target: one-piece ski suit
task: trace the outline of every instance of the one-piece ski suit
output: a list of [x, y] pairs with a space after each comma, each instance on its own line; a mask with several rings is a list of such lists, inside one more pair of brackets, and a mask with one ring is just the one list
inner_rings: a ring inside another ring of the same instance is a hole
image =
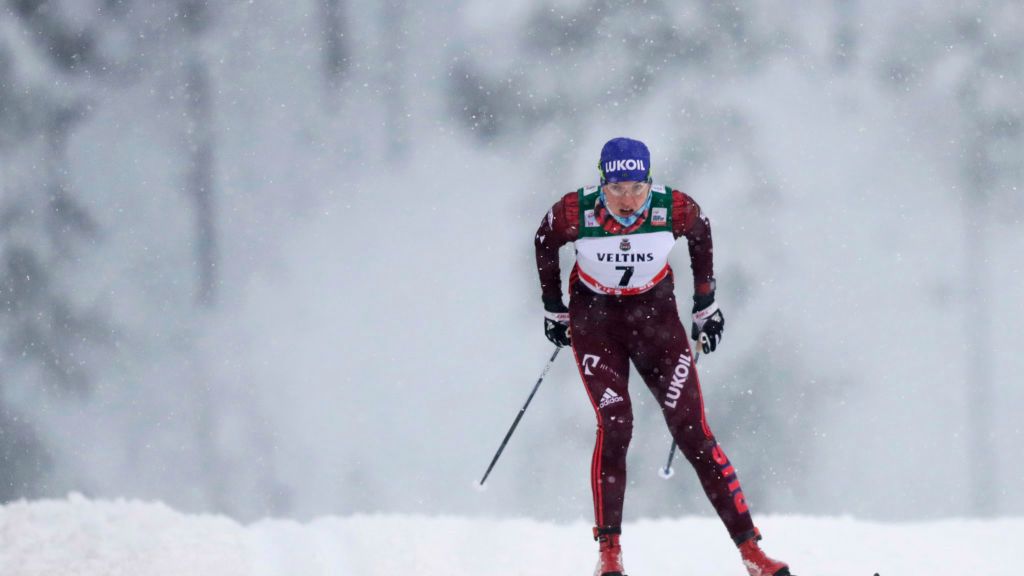
[[567, 243], [575, 242], [576, 262], [570, 275], [569, 327], [576, 364], [597, 417], [597, 432], [591, 474], [596, 530], [612, 532], [620, 530], [626, 485], [626, 454], [632, 436], [633, 416], [627, 382], [631, 360], [659, 404], [672, 437], [694, 469], [705, 492], [733, 540], [740, 544], [756, 533], [736, 473], [710, 429], [705, 415], [702, 393], [687, 334], [678, 314], [672, 271], [666, 259], [677, 238], [687, 238], [696, 294], [706, 294], [714, 290], [711, 227], [698, 205], [688, 195], [664, 186], [652, 186], [650, 207], [628, 228], [612, 218], [600, 198], [599, 187], [582, 188], [563, 196], [544, 217], [534, 241], [544, 303], [561, 302], [562, 296], [558, 249]]

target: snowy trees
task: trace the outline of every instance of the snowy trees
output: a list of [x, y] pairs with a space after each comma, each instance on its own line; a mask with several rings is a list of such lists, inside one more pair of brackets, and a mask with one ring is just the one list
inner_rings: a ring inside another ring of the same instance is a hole
[[[802, 8], [762, 2], [613, 2], [605, 0], [439, 1], [302, 0], [294, 3], [100, 0], [5, 0], [0, 5], [0, 428], [3, 438], [0, 498], [58, 492], [65, 487], [170, 499], [179, 507], [217, 507], [241, 515], [410, 506], [460, 506], [461, 501], [412, 493], [381, 468], [366, 434], [391, 441], [423, 434], [409, 414], [442, 414], [426, 432], [441, 439], [427, 462], [453, 475], [467, 458], [464, 424], [492, 418], [486, 398], [517, 382], [508, 358], [544, 341], [533, 313], [538, 311], [531, 256], [518, 245], [563, 187], [594, 178], [597, 146], [610, 136], [651, 134], [657, 177], [692, 192], [712, 217], [720, 249], [715, 258], [728, 325], [721, 355], [707, 357], [710, 421], [736, 461], [754, 505], [810, 501], [779, 493], [805, 476], [802, 461], [834, 458], [797, 443], [830, 403], [832, 387], [883, 397], [851, 358], [873, 358], [888, 349], [875, 336], [878, 319], [866, 319], [870, 337], [850, 336], [851, 301], [887, 315], [903, 301], [863, 298], [856, 291], [899, 280], [878, 273], [898, 236], [962, 230], [965, 255], [955, 254], [955, 286], [921, 307], [923, 328], [893, 321], [910, 336], [933, 329], [950, 310], [963, 311], [972, 390], [984, 390], [986, 366], [1012, 366], [1013, 356], [989, 328], [1012, 291], [990, 280], [1006, 241], [1022, 214], [1019, 11], [1011, 2], [964, 6], [839, 0]], [[567, 453], [589, 454], [591, 414], [569, 369], [549, 413], [523, 451], [562, 460]], [[956, 198], [963, 220], [872, 227], [889, 211], [872, 204], [896, 196], [908, 214]], [[506, 501], [500, 511], [575, 514], [577, 503], [547, 501], [567, 483], [521, 483], [523, 502]], [[1001, 397], [974, 394], [978, 439], [988, 438]], [[961, 354], [922, 345], [901, 350], [899, 359], [934, 365]], [[657, 482], [649, 500], [633, 509], [658, 514], [680, 485]], [[636, 457], [650, 444], [650, 471], [662, 464], [668, 438], [637, 440]], [[685, 251], [677, 248], [676, 281], [681, 304], [689, 297]], [[940, 174], [949, 195], [923, 189], [921, 174]], [[64, 473], [66, 484], [39, 484], [48, 461]], [[895, 139], [911, 155], [880, 168]], [[70, 401], [52, 407], [32, 396], [45, 388]], [[908, 265], [898, 269], [926, 285], [934, 279]], [[308, 475], [301, 465], [312, 460], [332, 474]], [[857, 217], [872, 239], [847, 234]], [[485, 358], [490, 341], [501, 343], [500, 357]], [[67, 431], [60, 418], [82, 426], [79, 435]], [[971, 469], [988, 469], [984, 449]], [[887, 180], [873, 171], [908, 170]]]
[[324, 89], [326, 100], [332, 108], [336, 107], [343, 80], [351, 66], [349, 51], [348, 22], [346, 11], [346, 3], [341, 0], [319, 0], [322, 43], [322, 69], [325, 80]]
[[212, 83], [202, 50], [204, 32], [210, 27], [211, 10], [203, 0], [182, 0], [177, 17], [180, 23], [180, 44], [185, 47], [184, 77], [182, 81], [188, 155], [188, 174], [185, 192], [192, 200], [195, 225], [196, 301], [201, 307], [212, 307], [216, 302], [219, 269], [217, 239], [214, 138], [213, 95]]
[[959, 200], [962, 218], [963, 261], [960, 295], [965, 306], [960, 331], [964, 340], [963, 401], [965, 405], [965, 455], [970, 477], [969, 511], [984, 516], [997, 512], [999, 490], [992, 485], [999, 482], [994, 411], [999, 402], [995, 371], [993, 326], [996, 294], [993, 285], [995, 253], [993, 239], [1004, 225], [1020, 218], [1022, 206], [1020, 184], [1024, 169], [1024, 111], [1019, 107], [1024, 89], [1024, 45], [1020, 33], [1024, 15], [1016, 2], [968, 3], [921, 20], [916, 13], [906, 15], [903, 22], [911, 34], [895, 39], [890, 78], [899, 89], [896, 96], [910, 104], [928, 98], [936, 104], [915, 109], [917, 119], [937, 128], [926, 148], [938, 159], [949, 159], [950, 193]]
[[594, 122], [614, 125], [639, 111], [657, 91], [669, 91], [688, 105], [692, 97], [702, 113], [714, 104], [703, 97], [728, 78], [753, 71], [776, 51], [776, 42], [784, 36], [784, 28], [767, 16], [753, 3], [698, 3], [679, 6], [671, 2], [620, 3], [603, 0], [589, 0], [568, 5], [556, 2], [537, 2], [531, 10], [518, 9], [516, 17], [492, 18], [472, 32], [481, 36], [479, 48], [457, 59], [453, 65], [450, 93], [454, 115], [482, 139], [511, 138], [550, 123], [566, 126], [570, 137], [576, 138], [592, 128]]
[[43, 470], [45, 448], [36, 438], [33, 420], [8, 404], [11, 398], [40, 392], [85, 393], [92, 387], [93, 362], [109, 353], [110, 322], [99, 307], [77, 296], [74, 277], [82, 271], [76, 267], [83, 253], [94, 250], [102, 234], [81, 191], [74, 189], [68, 174], [68, 144], [76, 128], [89, 111], [90, 88], [102, 78], [107, 64], [100, 25], [109, 13], [85, 22], [70, 18], [53, 3], [23, 0], [12, 3], [0, 17], [9, 24], [0, 30], [0, 303], [0, 366], [4, 367], [0, 382], [0, 424], [4, 437], [4, 462], [0, 469], [0, 499], [36, 493], [38, 476]]
[[[0, 146], [0, 289], [4, 305], [0, 312], [0, 365], [4, 365], [0, 417], [3, 421], [5, 466], [0, 498], [30, 495], [46, 484], [45, 456], [53, 451], [53, 429], [37, 438], [38, 414], [47, 412], [46, 391], [66, 400], [62, 406], [86, 405], [94, 388], [109, 384], [133, 346], [122, 347], [127, 330], [113, 313], [110, 297], [119, 292], [117, 283], [84, 263], [104, 260], [103, 254], [117, 253], [124, 246], [112, 246], [107, 239], [124, 236], [124, 230], [105, 230], [102, 219], [110, 220], [110, 195], [82, 184], [69, 151], [77, 132], [94, 114], [107, 112], [110, 99], [153, 72], [155, 61], [169, 45], [196, 46], [205, 21], [200, 2], [183, 2], [179, 13], [187, 33], [176, 37], [164, 34], [168, 21], [174, 22], [175, 8], [129, 2], [72, 2], [21, 0], [10, 3], [0, 14]], [[189, 177], [183, 185], [194, 200], [196, 220], [197, 301], [205, 307], [214, 304], [217, 264], [212, 195], [213, 177], [209, 83], [199, 57], [187, 60], [183, 100], [189, 119]]]

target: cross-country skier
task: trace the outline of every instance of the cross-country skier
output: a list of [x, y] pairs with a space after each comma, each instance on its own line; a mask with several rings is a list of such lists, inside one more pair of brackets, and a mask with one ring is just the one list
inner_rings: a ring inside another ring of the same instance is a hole
[[[681, 323], [673, 291], [673, 273], [666, 260], [677, 238], [686, 237], [694, 279], [691, 335], [707, 354], [715, 350], [722, 336], [724, 317], [715, 300], [710, 223], [692, 197], [666, 186], [652, 185], [649, 150], [641, 141], [615, 137], [604, 145], [599, 159], [600, 186], [581, 188], [562, 197], [545, 216], [534, 239], [545, 314], [545, 335], [558, 346], [571, 345], [583, 381], [597, 416], [597, 438], [590, 472], [596, 521], [593, 536], [600, 543], [596, 576], [623, 576], [620, 536], [626, 477], [626, 456], [634, 425], [627, 379], [631, 360], [660, 405], [673, 438], [696, 472], [706, 494], [737, 546], [750, 576], [788, 576], [787, 564], [768, 558], [758, 545], [760, 534], [752, 520], [734, 468], [715, 439], [706, 420], [701, 389], [686, 330]], [[558, 251], [566, 243], [575, 242], [576, 263], [570, 275], [569, 308], [563, 304]]]

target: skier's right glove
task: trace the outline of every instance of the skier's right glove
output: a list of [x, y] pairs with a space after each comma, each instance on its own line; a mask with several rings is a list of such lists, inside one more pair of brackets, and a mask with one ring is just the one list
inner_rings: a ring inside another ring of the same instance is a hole
[[556, 302], [544, 302], [545, 318], [544, 325], [545, 335], [549, 341], [559, 347], [569, 346], [571, 342], [569, 334], [569, 310], [560, 300]]

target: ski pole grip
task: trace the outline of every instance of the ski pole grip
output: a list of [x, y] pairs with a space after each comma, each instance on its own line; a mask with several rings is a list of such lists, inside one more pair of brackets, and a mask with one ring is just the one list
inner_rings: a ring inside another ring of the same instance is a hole
[[710, 350], [710, 338], [703, 331], [699, 335], [699, 341], [701, 345], [701, 351], [706, 347]]

